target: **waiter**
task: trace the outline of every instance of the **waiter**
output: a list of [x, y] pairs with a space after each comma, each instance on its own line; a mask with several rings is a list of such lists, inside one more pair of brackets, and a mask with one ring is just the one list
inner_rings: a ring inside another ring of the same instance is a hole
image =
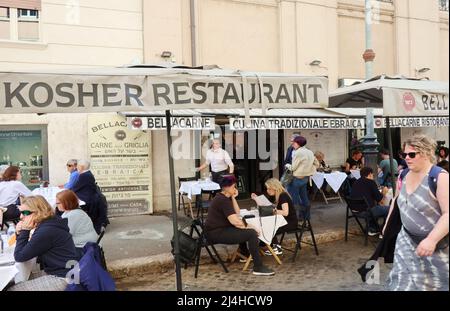
[[223, 175], [233, 174], [234, 170], [234, 165], [227, 151], [221, 148], [220, 140], [214, 139], [211, 146], [211, 149], [207, 151], [206, 156], [206, 162], [199, 167], [195, 170], [200, 171], [210, 165], [211, 165], [211, 169], [212, 181], [220, 184]]

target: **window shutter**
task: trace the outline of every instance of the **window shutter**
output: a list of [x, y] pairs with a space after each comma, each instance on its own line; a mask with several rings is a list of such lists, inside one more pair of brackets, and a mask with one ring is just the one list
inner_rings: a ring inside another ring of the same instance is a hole
[[41, 0], [0, 0], [0, 7], [18, 8], [23, 9], [37, 10], [41, 10]]

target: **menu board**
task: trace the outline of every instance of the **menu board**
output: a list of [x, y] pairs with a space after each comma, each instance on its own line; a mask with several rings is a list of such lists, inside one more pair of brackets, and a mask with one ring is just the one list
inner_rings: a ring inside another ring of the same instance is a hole
[[325, 155], [325, 163], [332, 167], [338, 167], [345, 163], [347, 155], [347, 149], [346, 134], [347, 130], [285, 130], [285, 149], [286, 151], [290, 144], [290, 138], [292, 134], [299, 134], [305, 137], [307, 141], [306, 147], [313, 152], [320, 151]]
[[151, 137], [149, 132], [128, 129], [126, 119], [118, 115], [88, 115], [88, 148], [91, 164], [91, 170], [108, 201], [108, 216], [140, 214], [152, 212], [152, 183], [151, 160]]

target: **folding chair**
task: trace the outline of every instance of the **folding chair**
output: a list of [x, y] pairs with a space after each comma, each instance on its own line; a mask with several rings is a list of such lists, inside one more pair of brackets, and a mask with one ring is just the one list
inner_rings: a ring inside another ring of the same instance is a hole
[[[188, 193], [180, 192], [178, 194], [178, 211], [182, 210], [181, 209], [181, 206], [183, 206], [183, 209], [186, 216], [188, 215], [187, 212], [186, 203], [189, 207], [189, 209], [192, 219], [193, 217], [193, 215], [191, 203], [187, 197], [186, 198], [187, 194]], [[198, 179], [195, 177], [188, 177], [182, 178], [184, 177], [178, 177], [178, 179], [179, 187], [180, 187], [182, 182], [191, 181], [195, 181]], [[189, 201], [185, 202], [185, 200], [186, 199]]]
[[[345, 236], [345, 241], [349, 240], [348, 239], [348, 225], [349, 219], [354, 218], [356, 221], [365, 237], [365, 246], [369, 245], [368, 244], [368, 240], [369, 222], [373, 217], [370, 211], [370, 207], [366, 199], [362, 197], [360, 198], [353, 198], [346, 196], [345, 200], [347, 204], [346, 211]], [[365, 222], [365, 227], [361, 224], [360, 219], [363, 219]], [[375, 220], [375, 222], [379, 229], [380, 229], [378, 224]]]
[[106, 259], [105, 256], [104, 251], [102, 245], [100, 245], [100, 243], [105, 233], [106, 229], [103, 225], [101, 228], [101, 231], [96, 242], [96, 243], [99, 247], [100, 248], [100, 252], [101, 258], [100, 257], [101, 262], [100, 262], [103, 268], [107, 271]]
[[[205, 248], [209, 256], [213, 261], [215, 263], [219, 262], [225, 272], [228, 273], [228, 270], [223, 261], [219, 255], [213, 243], [208, 242], [205, 235], [204, 236], [203, 223], [198, 219], [192, 220], [190, 231], [190, 236], [192, 237], [195, 230], [198, 239], [198, 243], [197, 253], [194, 260], [195, 264], [195, 273], [194, 275], [197, 279], [198, 273], [202, 247]], [[216, 257], [215, 259], [209, 248], [211, 248]], [[188, 266], [185, 264], [185, 268]]]
[[[286, 248], [282, 248], [293, 252], [294, 252], [294, 254], [292, 258], [292, 262], [295, 262], [298, 251], [301, 250], [301, 243], [309, 245], [314, 246], [315, 252], [318, 257], [319, 254], [318, 249], [311, 223], [309, 217], [308, 219], [304, 219], [299, 222], [301, 223], [297, 225], [297, 228], [282, 233], [280, 240], [280, 244], [281, 246], [285, 235], [286, 234], [295, 234], [296, 240], [296, 244], [294, 250]], [[304, 241], [302, 239], [305, 232], [309, 232], [311, 236], [312, 243]]]
[[[198, 195], [196, 200], [197, 214], [196, 218], [201, 220], [202, 225], [204, 222], [204, 217], [205, 211], [207, 212], [209, 207], [211, 203], [212, 198], [213, 198], [217, 191], [211, 190], [212, 191], [206, 190], [202, 190], [200, 195]], [[205, 196], [207, 196], [207, 198], [205, 201]]]

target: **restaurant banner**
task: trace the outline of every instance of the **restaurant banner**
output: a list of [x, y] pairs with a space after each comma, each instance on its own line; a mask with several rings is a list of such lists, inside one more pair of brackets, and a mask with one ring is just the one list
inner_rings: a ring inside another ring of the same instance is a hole
[[400, 89], [390, 88], [383, 88], [383, 115], [387, 116], [398, 117], [405, 116], [409, 117], [420, 116], [449, 116], [449, 110], [448, 93], [432, 93], [421, 90]]
[[261, 108], [263, 105], [268, 108], [323, 108], [328, 106], [328, 79], [324, 77], [308, 77], [292, 75], [278, 75], [258, 77], [250, 75], [245, 78], [238, 74], [210, 75], [198, 73], [190, 75], [188, 71], [176, 73], [169, 74], [141, 75], [96, 75], [17, 73], [0, 73], [0, 113], [60, 113], [111, 112], [188, 109], [203, 108], [211, 109], [222, 108], [244, 108], [244, 102], [248, 103], [248, 108]]
[[88, 149], [91, 162], [91, 169], [108, 202], [108, 213], [110, 216], [152, 213], [152, 182], [151, 159], [151, 139], [149, 132], [129, 130], [125, 118], [117, 115], [95, 115], [88, 115]]
[[[172, 129], [183, 130], [202, 130], [200, 129], [215, 130], [215, 121], [214, 117], [198, 117], [195, 116], [191, 117], [171, 117], [171, 123]], [[128, 128], [135, 130], [161, 130], [166, 129], [166, 116], [159, 116], [157, 117], [128, 117], [127, 120]]]
[[[391, 128], [406, 128], [411, 127], [409, 128], [432, 127], [449, 127], [449, 116], [443, 117], [436, 116], [434, 117], [409, 117], [393, 118], [389, 118]], [[387, 120], [386, 118], [374, 118], [374, 128], [386, 128]]]
[[362, 129], [365, 125], [365, 120], [361, 118], [289, 118], [250, 118], [247, 124], [245, 118], [230, 118], [229, 121], [230, 129], [233, 130], [266, 129], [334, 129], [332, 130], [341, 129]]

